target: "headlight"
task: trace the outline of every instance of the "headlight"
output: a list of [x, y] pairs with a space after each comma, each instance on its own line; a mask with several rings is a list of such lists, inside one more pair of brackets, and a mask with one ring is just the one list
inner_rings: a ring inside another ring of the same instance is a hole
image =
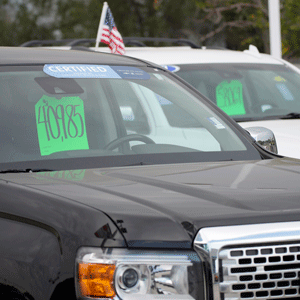
[[76, 269], [76, 288], [77, 296], [81, 299], [103, 299], [144, 300], [185, 300], [200, 299], [200, 291], [202, 292], [203, 286], [199, 289], [202, 274], [200, 260], [196, 253], [192, 251], [182, 251], [172, 250], [168, 251], [119, 249], [81, 248], [77, 254]]

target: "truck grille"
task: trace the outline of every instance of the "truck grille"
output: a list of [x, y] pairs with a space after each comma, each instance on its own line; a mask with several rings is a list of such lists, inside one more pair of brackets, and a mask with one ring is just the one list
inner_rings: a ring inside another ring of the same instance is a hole
[[284, 245], [274, 245], [239, 248], [222, 249], [219, 254], [220, 266], [220, 291], [223, 299], [274, 299], [278, 298], [283, 299], [299, 297], [300, 277], [300, 244], [288, 244]]
[[268, 299], [276, 299], [291, 300], [300, 299], [300, 221], [292, 222], [283, 222], [259, 224], [212, 227], [201, 228], [194, 239], [194, 248], [203, 261], [203, 272], [205, 275], [205, 300], [220, 300], [257, 299], [261, 300]]

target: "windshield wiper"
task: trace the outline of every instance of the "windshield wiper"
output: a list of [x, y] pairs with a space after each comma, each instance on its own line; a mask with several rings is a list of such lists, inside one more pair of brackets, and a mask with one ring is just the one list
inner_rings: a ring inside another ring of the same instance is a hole
[[240, 122], [259, 121], [265, 120], [284, 119], [296, 119], [300, 118], [300, 113], [293, 112], [286, 114], [270, 115], [258, 116], [246, 118], [240, 117], [232, 117], [236, 122]]
[[0, 173], [29, 173], [44, 172], [48, 172], [53, 171], [55, 170], [47, 169], [33, 169], [27, 168], [29, 169], [13, 169], [1, 170]]
[[231, 117], [235, 120], [233, 121], [240, 122], [245, 122], [254, 121], [257, 119], [253, 117], [242, 118], [244, 117]]
[[152, 165], [151, 164], [150, 162], [146, 162], [142, 161], [140, 162], [134, 163], [126, 165], [123, 165], [124, 167], [131, 166], [148, 165]]
[[293, 113], [289, 113], [285, 115], [280, 117], [282, 119], [296, 119], [300, 118], [300, 113], [291, 112]]

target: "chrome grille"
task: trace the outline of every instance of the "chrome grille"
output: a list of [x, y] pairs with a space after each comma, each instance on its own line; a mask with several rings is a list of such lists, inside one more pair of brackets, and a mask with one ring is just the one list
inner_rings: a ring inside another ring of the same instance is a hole
[[300, 275], [300, 244], [290, 244], [284, 245], [272, 245], [264, 246], [222, 249], [219, 253], [220, 267], [220, 291], [226, 299], [238, 298], [239, 299], [262, 299], [290, 298], [299, 297]]
[[277, 299], [290, 300], [300, 299], [300, 222], [283, 222], [281, 223], [274, 223], [228, 226], [202, 228], [198, 232], [194, 241], [194, 248], [203, 261], [203, 271], [205, 275], [205, 300], [220, 300], [257, 299], [261, 300], [266, 299]]

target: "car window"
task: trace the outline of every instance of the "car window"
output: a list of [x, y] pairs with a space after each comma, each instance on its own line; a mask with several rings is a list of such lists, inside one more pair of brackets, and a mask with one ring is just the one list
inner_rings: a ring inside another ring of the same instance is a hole
[[263, 118], [266, 116], [273, 116], [282, 115], [294, 112], [300, 113], [300, 96], [299, 92], [300, 80], [300, 75], [296, 72], [284, 66], [255, 64], [221, 64], [201, 65], [186, 65], [181, 67], [177, 74], [183, 78], [216, 104], [225, 112], [229, 115], [240, 119], [255, 118]]
[[[234, 128], [216, 112], [191, 92], [163, 71], [151, 68], [138, 69], [133, 67], [120, 67], [130, 69], [134, 75], [130, 76], [125, 73], [114, 71], [115, 66], [109, 69], [110, 73], [106, 73], [100, 78], [87, 78], [84, 72], [77, 78], [71, 76], [55, 77], [42, 66], [26, 67], [4, 67], [0, 73], [1, 113], [0, 121], [2, 126], [1, 139], [1, 163], [7, 163], [40, 161], [46, 166], [56, 161], [64, 159], [64, 163], [70, 158], [76, 169], [75, 158], [101, 158], [98, 163], [111, 164], [103, 157], [116, 157], [111, 160], [112, 164], [127, 164], [129, 156], [137, 157], [144, 155], [149, 162], [153, 157], [163, 163], [186, 161], [187, 154], [190, 161], [221, 160], [231, 156], [238, 151], [244, 159], [260, 158], [258, 152], [252, 149], [249, 142]], [[72, 67], [67, 65], [58, 65], [57, 70], [68, 70]], [[83, 65], [82, 69], [90, 67]], [[209, 158], [207, 154], [214, 155]]]
[[128, 133], [150, 134], [150, 127], [148, 117], [145, 111], [144, 106], [136, 92], [132, 84], [127, 84], [129, 83], [124, 81], [120, 80], [111, 82], [114, 94], [120, 108], [124, 124]]
[[184, 110], [182, 110], [179, 106], [175, 104], [171, 101], [157, 94], [156, 95], [157, 99], [168, 121], [169, 125], [173, 127], [184, 128], [192, 128], [203, 127], [203, 125], [190, 114]]

